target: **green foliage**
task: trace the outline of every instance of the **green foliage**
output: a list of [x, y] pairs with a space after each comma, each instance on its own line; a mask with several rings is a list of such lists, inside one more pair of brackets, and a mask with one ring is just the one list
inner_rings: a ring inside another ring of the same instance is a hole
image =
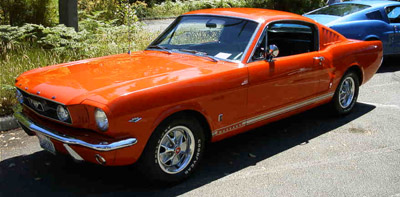
[[94, 15], [96, 20], [108, 21], [112, 21], [116, 24], [122, 25], [123, 24], [133, 23], [138, 21], [137, 12], [147, 9], [147, 4], [140, 1], [134, 3], [130, 3], [126, 0], [82, 0], [78, 2], [79, 18], [86, 18], [91, 16], [89, 15]]
[[5, 25], [20, 26], [26, 23], [41, 24], [45, 26], [52, 26], [58, 23], [58, 0], [0, 0], [0, 25]]
[[[154, 32], [154, 33], [143, 31], [141, 23], [135, 22], [129, 27], [125, 25], [116, 25], [116, 20], [104, 21], [96, 20], [102, 16], [102, 12], [98, 12], [79, 22], [81, 32], [75, 32], [72, 28], [61, 25], [53, 27], [45, 27], [41, 25], [30, 24], [26, 24], [20, 27], [15, 27], [8, 25], [0, 25], [0, 66], [1, 70], [0, 89], [0, 116], [7, 115], [12, 113], [11, 107], [15, 103], [13, 83], [16, 77], [25, 71], [44, 66], [88, 58], [128, 52], [129, 48], [134, 51], [144, 49], [160, 32]], [[129, 31], [132, 36], [128, 36]]]
[[249, 7], [250, 4], [244, 0], [200, 0], [202, 1], [195, 0], [191, 0], [181, 1], [177, 0], [173, 2], [173, 1], [168, 0], [158, 4], [156, 4], [151, 7], [145, 8], [142, 10], [138, 11], [138, 16], [141, 18], [157, 18], [170, 17], [177, 16], [186, 12], [194, 10], [210, 8], [235, 7]]
[[324, 0], [271, 0], [273, 1], [269, 1], [269, 7], [265, 7], [268, 8], [279, 10], [287, 11], [299, 14], [304, 14], [304, 13], [320, 7], [324, 5], [326, 1]]
[[0, 41], [4, 47], [1, 48], [0, 54], [12, 50], [15, 46], [27, 43], [31, 44], [44, 49], [61, 49], [59, 48], [71, 49], [76, 48], [77, 43], [83, 40], [84, 32], [75, 32], [73, 28], [68, 28], [63, 25], [59, 25], [54, 27], [45, 27], [41, 25], [31, 24], [26, 24], [21, 27], [10, 26], [8, 25], [4, 26], [0, 26]]
[[147, 7], [142, 7], [136, 8], [139, 18], [157, 18], [170, 17], [177, 16], [186, 12], [194, 10], [210, 8], [219, 8], [242, 7], [265, 8], [287, 11], [302, 14], [306, 12], [319, 7], [323, 5], [325, 0], [199, 0], [175, 0], [177, 1], [166, 0], [164, 2]]

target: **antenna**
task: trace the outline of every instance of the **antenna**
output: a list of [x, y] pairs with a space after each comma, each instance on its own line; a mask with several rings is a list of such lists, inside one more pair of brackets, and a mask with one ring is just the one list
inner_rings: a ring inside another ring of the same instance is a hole
[[131, 23], [132, 13], [130, 1], [127, 2], [127, 6], [128, 12], [127, 11], [128, 19], [128, 41], [129, 45], [128, 52], [129, 56], [131, 53], [131, 31], [130, 33], [131, 27]]

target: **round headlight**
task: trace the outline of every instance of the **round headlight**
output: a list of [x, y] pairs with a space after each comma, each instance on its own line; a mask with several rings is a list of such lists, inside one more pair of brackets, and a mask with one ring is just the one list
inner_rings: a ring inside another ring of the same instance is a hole
[[99, 129], [103, 131], [106, 131], [107, 130], [109, 125], [108, 123], [108, 119], [104, 111], [98, 108], [96, 108], [95, 113], [95, 117], [96, 123]]
[[69, 113], [67, 109], [63, 106], [62, 105], [58, 105], [57, 108], [57, 115], [59, 119], [60, 120], [65, 122], [66, 121], [69, 119]]
[[16, 92], [16, 97], [18, 101], [18, 102], [22, 104], [24, 102], [24, 98], [21, 92], [17, 89]]

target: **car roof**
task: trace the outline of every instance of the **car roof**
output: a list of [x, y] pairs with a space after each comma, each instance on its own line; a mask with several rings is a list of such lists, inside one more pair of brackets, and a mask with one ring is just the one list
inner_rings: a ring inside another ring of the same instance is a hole
[[387, 6], [396, 5], [400, 5], [400, 2], [393, 1], [387, 0], [360, 0], [358, 1], [350, 1], [339, 3], [332, 4], [332, 5], [339, 4], [357, 4], [368, 5], [374, 7]]
[[193, 11], [183, 14], [186, 15], [210, 15], [225, 16], [242, 18], [251, 20], [259, 22], [279, 20], [287, 19], [288, 20], [300, 20], [314, 23], [316, 22], [306, 17], [292, 13], [281, 11], [265, 9], [253, 8], [217, 8], [215, 9], [206, 9]]

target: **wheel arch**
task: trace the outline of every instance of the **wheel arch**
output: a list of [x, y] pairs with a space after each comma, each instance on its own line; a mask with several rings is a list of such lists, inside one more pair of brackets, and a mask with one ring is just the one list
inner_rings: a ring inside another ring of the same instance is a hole
[[358, 77], [360, 85], [363, 83], [363, 78], [364, 80], [363, 74], [364, 76], [362, 67], [356, 64], [355, 64], [351, 66], [350, 66], [345, 73], [351, 72], [355, 72]]
[[380, 36], [374, 35], [369, 35], [363, 39], [366, 41], [380, 41], [382, 40], [378, 37]]
[[192, 117], [194, 118], [200, 123], [204, 130], [204, 134], [206, 139], [206, 142], [210, 142], [211, 140], [212, 135], [211, 134], [212, 128], [210, 124], [210, 122], [207, 118], [207, 116], [198, 110], [192, 108], [188, 108], [184, 109], [185, 108], [181, 108], [178, 110], [176, 109], [170, 110], [164, 113], [158, 118], [153, 127], [153, 133], [155, 129], [161, 125], [166, 123], [175, 118], [184, 117]]

